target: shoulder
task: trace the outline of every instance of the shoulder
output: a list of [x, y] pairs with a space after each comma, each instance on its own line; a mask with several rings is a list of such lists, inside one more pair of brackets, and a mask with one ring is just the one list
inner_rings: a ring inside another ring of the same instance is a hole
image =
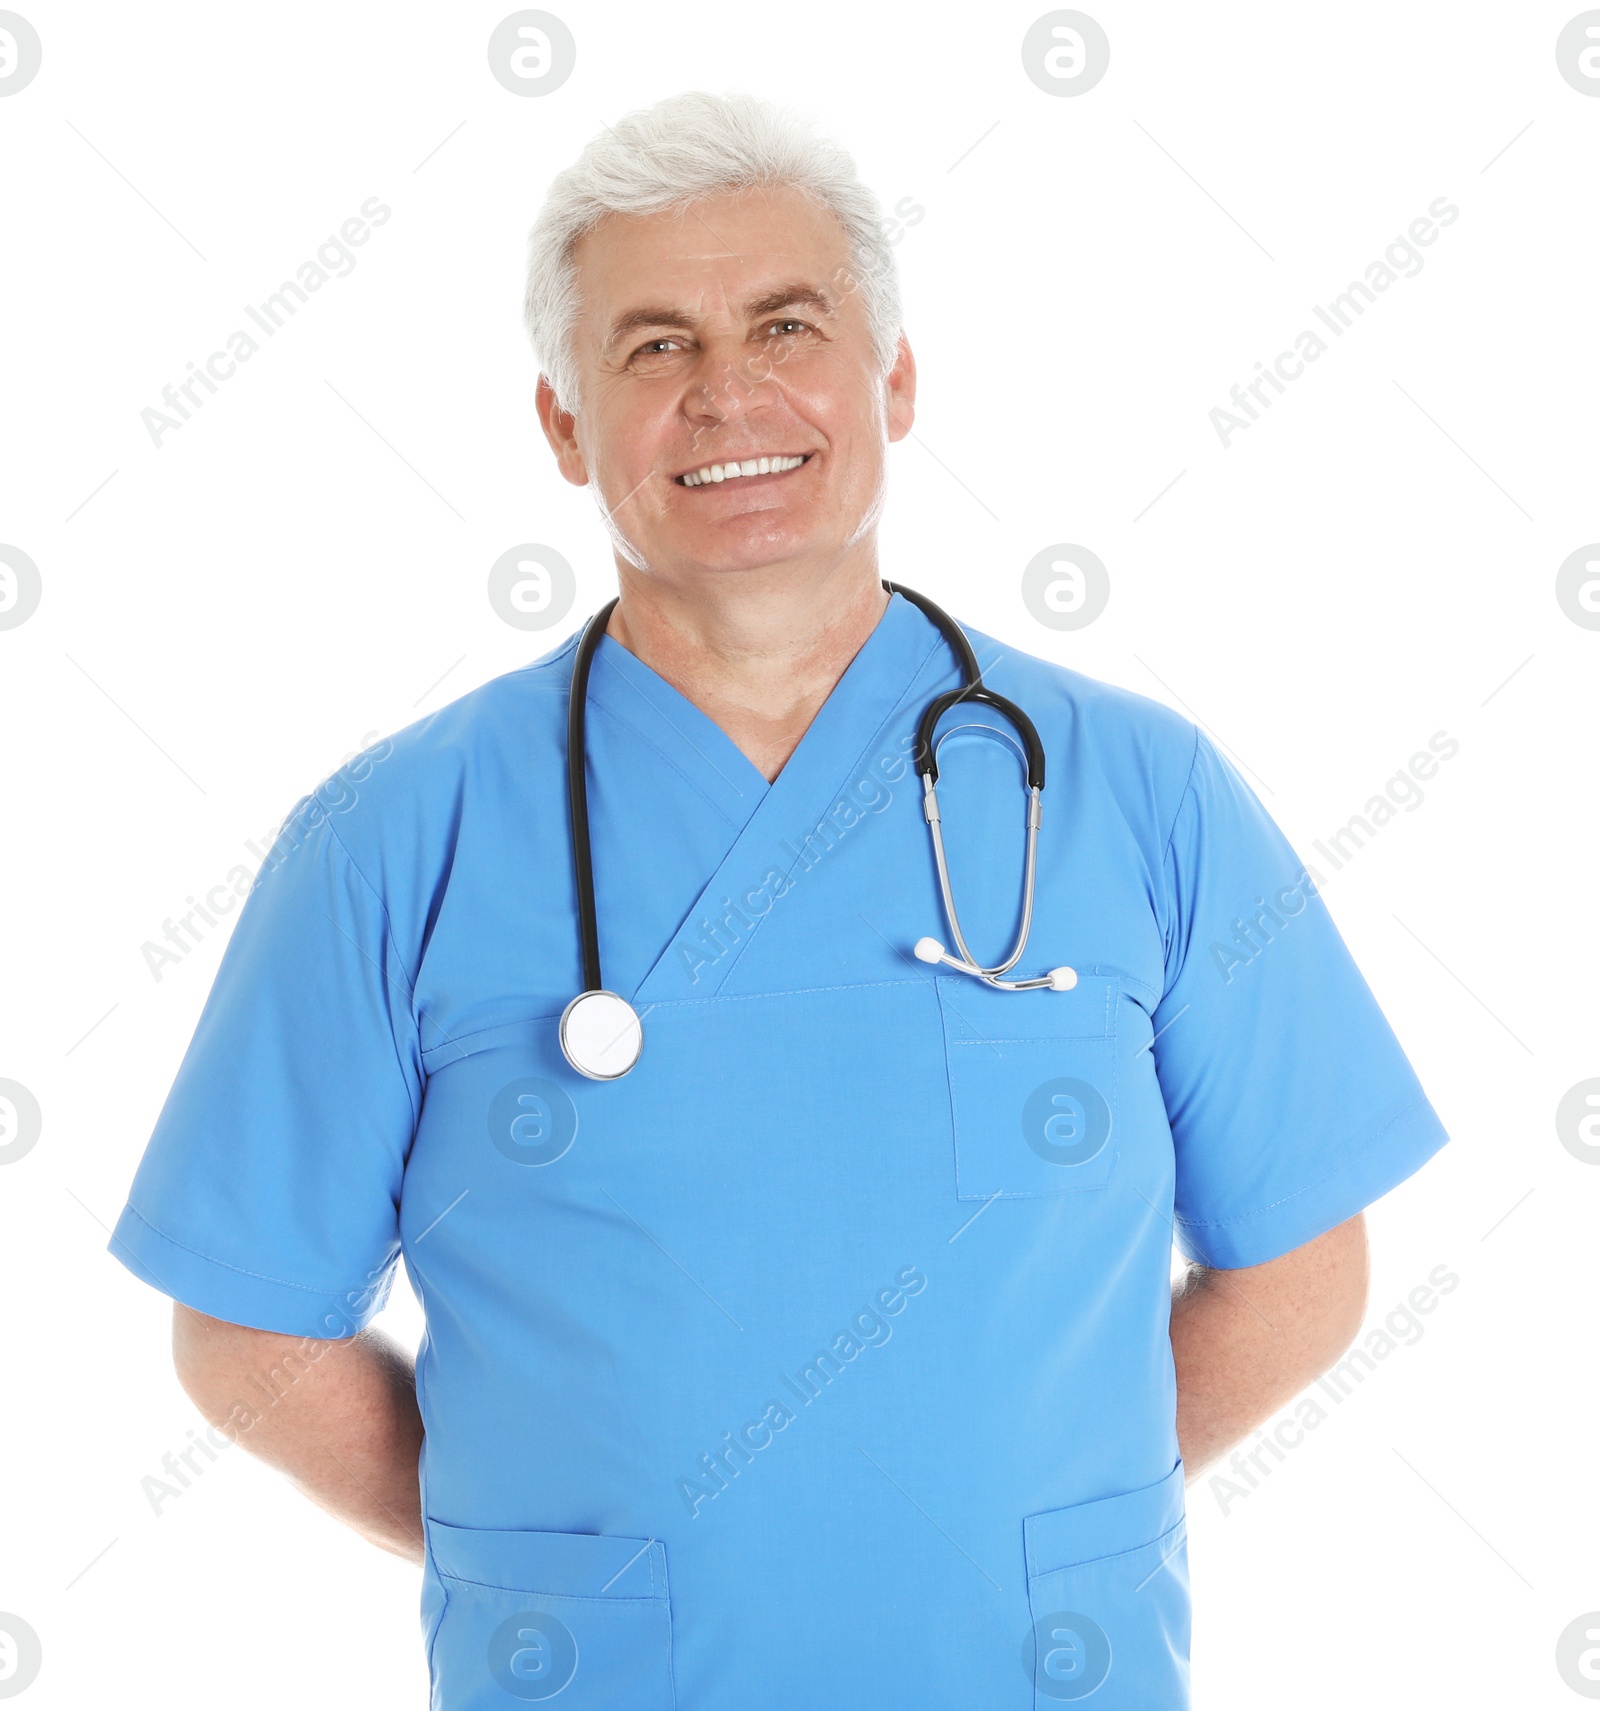
[[560, 771], [564, 760], [567, 695], [577, 631], [539, 660], [494, 677], [429, 714], [367, 745], [320, 781], [294, 804], [279, 831], [280, 842], [322, 825], [369, 879], [386, 867], [386, 851], [435, 849], [448, 843], [467, 797], [494, 791], [508, 768]]
[[451, 789], [474, 770], [497, 763], [509, 745], [522, 745], [524, 757], [535, 759], [563, 751], [569, 682], [577, 632], [541, 659], [491, 679], [386, 738], [369, 752], [383, 751], [384, 759], [373, 764], [373, 801], [379, 805], [394, 797], [424, 797]]

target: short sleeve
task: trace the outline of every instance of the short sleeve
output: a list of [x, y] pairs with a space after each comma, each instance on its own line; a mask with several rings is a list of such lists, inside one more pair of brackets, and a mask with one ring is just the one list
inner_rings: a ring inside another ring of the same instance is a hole
[[331, 1338], [355, 1335], [386, 1302], [399, 1249], [398, 1210], [404, 1170], [418, 1115], [423, 1076], [409, 990], [381, 900], [354, 864], [316, 794], [303, 798], [285, 822], [245, 899], [206, 1004], [134, 1178], [108, 1249], [137, 1276], [198, 1311], [226, 1321], [301, 1336]]
[[1179, 1250], [1203, 1264], [1227, 1269], [1259, 1264], [1288, 1252], [1352, 1217], [1421, 1167], [1449, 1138], [1316, 889], [1318, 876], [1306, 868], [1250, 787], [1199, 731], [1193, 764], [1165, 852], [1166, 988], [1154, 1018], [1156, 1068], [1174, 1141], [1176, 1160], [1175, 1221]]

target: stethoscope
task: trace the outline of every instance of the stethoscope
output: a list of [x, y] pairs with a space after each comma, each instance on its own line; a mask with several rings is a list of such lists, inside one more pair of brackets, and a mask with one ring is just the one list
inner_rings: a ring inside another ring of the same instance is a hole
[[[932, 600], [902, 585], [886, 582], [883, 587], [915, 604], [939, 629], [960, 661], [964, 683], [931, 699], [924, 708], [914, 737], [913, 766], [923, 785], [923, 810], [930, 832], [945, 917], [959, 955], [951, 956], [935, 938], [923, 937], [913, 947], [913, 956], [925, 963], [949, 967], [1003, 991], [1069, 990], [1077, 984], [1076, 971], [1063, 965], [1033, 979], [1003, 979], [1024, 955], [1032, 921], [1045, 764], [1044, 749], [1032, 720], [1018, 705], [985, 685], [976, 655], [960, 626]], [[1027, 795], [1025, 868], [1020, 928], [1010, 955], [995, 965], [981, 965], [970, 951], [960, 925], [948, 871], [937, 796], [938, 748], [932, 737], [937, 722], [951, 707], [970, 702], [990, 707], [1010, 723], [1021, 739]], [[592, 659], [617, 601], [613, 598], [589, 620], [578, 645], [568, 696], [567, 778], [584, 988], [564, 1009], [559, 1026], [560, 1049], [573, 1069], [590, 1080], [616, 1080], [631, 1071], [642, 1050], [642, 1022], [629, 1001], [604, 987], [601, 973], [587, 803], [585, 738], [587, 691]]]

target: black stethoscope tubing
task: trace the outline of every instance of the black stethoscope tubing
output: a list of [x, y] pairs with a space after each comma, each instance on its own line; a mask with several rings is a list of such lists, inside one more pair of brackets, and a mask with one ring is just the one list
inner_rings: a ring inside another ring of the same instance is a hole
[[[568, 800], [585, 993], [603, 991], [586, 785], [586, 713], [588, 684], [593, 657], [618, 599], [614, 597], [590, 618], [578, 643], [569, 693], [567, 741]], [[913, 751], [913, 767], [926, 786], [939, 778], [933, 732], [939, 718], [956, 704], [974, 702], [994, 708], [1012, 723], [1023, 742], [1029, 791], [1042, 792], [1045, 778], [1044, 748], [1032, 720], [1017, 704], [985, 685], [976, 655], [961, 626], [931, 599], [905, 586], [885, 581], [882, 586], [908, 600], [936, 625], [956, 655], [963, 673], [963, 685], [930, 699], [919, 720]]]

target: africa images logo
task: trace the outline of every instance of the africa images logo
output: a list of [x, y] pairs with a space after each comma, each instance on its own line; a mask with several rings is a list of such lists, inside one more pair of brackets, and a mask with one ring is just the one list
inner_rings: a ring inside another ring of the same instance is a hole
[[[1438, 241], [1439, 230], [1455, 223], [1460, 210], [1442, 194], [1429, 203], [1426, 215], [1412, 220], [1405, 235], [1396, 235], [1379, 258], [1368, 264], [1362, 279], [1354, 279], [1325, 305], [1313, 304], [1311, 313], [1334, 338], [1341, 338], [1379, 297], [1401, 278], [1414, 278], [1426, 265], [1422, 249]], [[1256, 361], [1257, 374], [1242, 385], [1235, 384], [1229, 396], [1233, 409], [1214, 407], [1208, 416], [1225, 451], [1234, 435], [1252, 426], [1274, 402], [1265, 387], [1280, 395], [1331, 347], [1316, 329], [1306, 328], [1294, 337], [1294, 349], [1281, 351], [1270, 366]]]
[[[867, 1348], [883, 1347], [894, 1334], [889, 1320], [904, 1311], [909, 1298], [923, 1292], [928, 1277], [913, 1264], [898, 1269], [893, 1286], [878, 1290], [850, 1321], [793, 1374], [782, 1373], [776, 1383], [804, 1408], [820, 1397]], [[699, 1516], [701, 1504], [722, 1494], [746, 1467], [800, 1416], [786, 1399], [769, 1399], [760, 1415], [735, 1431], [725, 1429], [715, 1450], [700, 1454], [696, 1471], [675, 1481], [676, 1488], [691, 1516]]]
[[[353, 250], [369, 241], [372, 230], [388, 223], [392, 210], [374, 195], [363, 201], [357, 214], [344, 221], [337, 236], [330, 234], [317, 249], [313, 258], [301, 263], [293, 280], [286, 279], [258, 305], [245, 304], [243, 313], [265, 340], [274, 337], [317, 292], [332, 279], [348, 277], [358, 262]], [[187, 375], [175, 385], [167, 384], [160, 395], [165, 409], [146, 407], [140, 416], [156, 450], [162, 449], [163, 437], [187, 424], [207, 400], [196, 388], [203, 388], [206, 395], [217, 395], [220, 383], [232, 378], [262, 347], [251, 331], [238, 328], [224, 340], [226, 348], [213, 351], [200, 366], [190, 360]]]

